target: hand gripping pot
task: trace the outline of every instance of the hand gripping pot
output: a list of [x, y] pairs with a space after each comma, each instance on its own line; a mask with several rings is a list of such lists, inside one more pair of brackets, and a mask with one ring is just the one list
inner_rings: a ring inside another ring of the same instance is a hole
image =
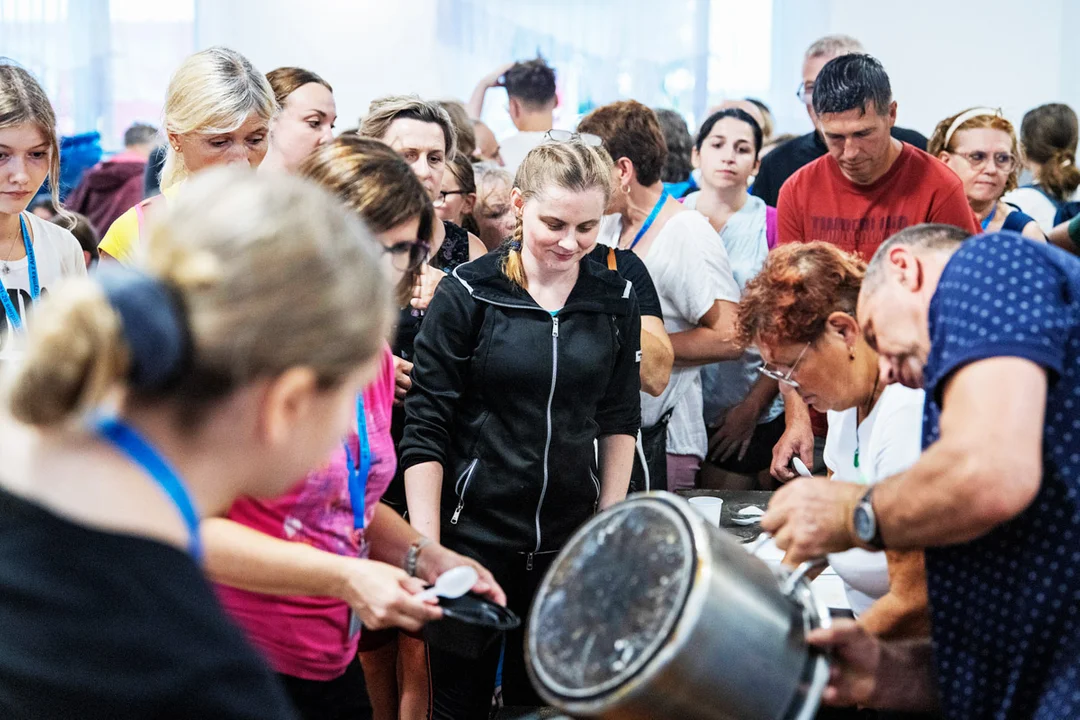
[[825, 657], [805, 644], [804, 635], [812, 628], [828, 625], [828, 610], [815, 604], [806, 573], [809, 563], [794, 572], [774, 571], [723, 530], [708, 525], [683, 498], [663, 492], [636, 495], [592, 519], [572, 537], [544, 578], [530, 612], [526, 641], [527, 664], [534, 684], [543, 699], [569, 715], [627, 720], [678, 718], [688, 720], [807, 720], [814, 717], [830, 672]]

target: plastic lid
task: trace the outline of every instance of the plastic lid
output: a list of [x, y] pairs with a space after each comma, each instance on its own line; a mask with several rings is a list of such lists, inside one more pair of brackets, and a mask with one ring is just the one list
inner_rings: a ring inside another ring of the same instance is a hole
[[553, 693], [570, 699], [599, 695], [621, 685], [640, 671], [669, 637], [681, 613], [691, 585], [695, 560], [691, 534], [687, 522], [672, 505], [652, 497], [628, 501], [593, 519], [571, 540], [546, 578], [535, 600], [528, 640], [529, 655], [536, 677]]

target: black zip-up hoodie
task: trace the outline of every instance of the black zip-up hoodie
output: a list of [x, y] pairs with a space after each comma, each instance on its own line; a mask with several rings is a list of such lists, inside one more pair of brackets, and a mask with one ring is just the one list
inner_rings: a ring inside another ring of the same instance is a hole
[[399, 449], [402, 468], [433, 460], [444, 468], [441, 515], [442, 542], [480, 555], [520, 553], [531, 563], [533, 554], [558, 551], [576, 528], [595, 512], [600, 489], [595, 467], [594, 439], [611, 434], [635, 435], [640, 425], [640, 315], [632, 285], [615, 273], [586, 258], [581, 259], [579, 277], [563, 308], [554, 317], [502, 273], [505, 248], [458, 267], [438, 288], [416, 339], [412, 386], [405, 403], [407, 425]]

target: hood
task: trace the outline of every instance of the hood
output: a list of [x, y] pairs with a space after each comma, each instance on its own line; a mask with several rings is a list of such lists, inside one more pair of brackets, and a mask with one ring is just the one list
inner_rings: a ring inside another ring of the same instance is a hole
[[110, 192], [118, 189], [133, 177], [142, 177], [145, 171], [145, 163], [141, 163], [125, 161], [115, 162], [110, 161], [99, 164], [86, 173], [84, 180], [90, 190], [96, 192]]
[[[632, 287], [631, 283], [586, 255], [581, 259], [579, 277], [562, 311], [581, 311], [602, 312], [620, 316], [631, 312], [630, 294]], [[502, 271], [502, 265], [509, 249], [504, 245], [498, 249], [454, 269], [453, 274], [475, 299], [500, 305], [539, 307], [528, 292], [512, 283]]]

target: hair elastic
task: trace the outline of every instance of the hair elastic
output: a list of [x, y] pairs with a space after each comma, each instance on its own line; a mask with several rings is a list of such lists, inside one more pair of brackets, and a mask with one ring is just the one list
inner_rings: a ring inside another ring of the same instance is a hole
[[520, 251], [522, 246], [521, 241], [515, 240], [510, 242], [509, 246], [511, 251]]
[[123, 335], [130, 353], [131, 363], [127, 380], [133, 388], [144, 390], [161, 390], [170, 386], [187, 370], [192, 358], [192, 343], [189, 328], [181, 299], [176, 291], [165, 283], [144, 273], [124, 268], [102, 267], [97, 274], [97, 280], [110, 304], [120, 317]]
[[955, 118], [948, 129], [944, 137], [943, 148], [948, 149], [952, 137], [958, 128], [967, 121], [977, 117], [986, 116], [999, 117], [1003, 117], [1000, 109], [996, 109], [984, 107], [970, 109], [962, 113]]

